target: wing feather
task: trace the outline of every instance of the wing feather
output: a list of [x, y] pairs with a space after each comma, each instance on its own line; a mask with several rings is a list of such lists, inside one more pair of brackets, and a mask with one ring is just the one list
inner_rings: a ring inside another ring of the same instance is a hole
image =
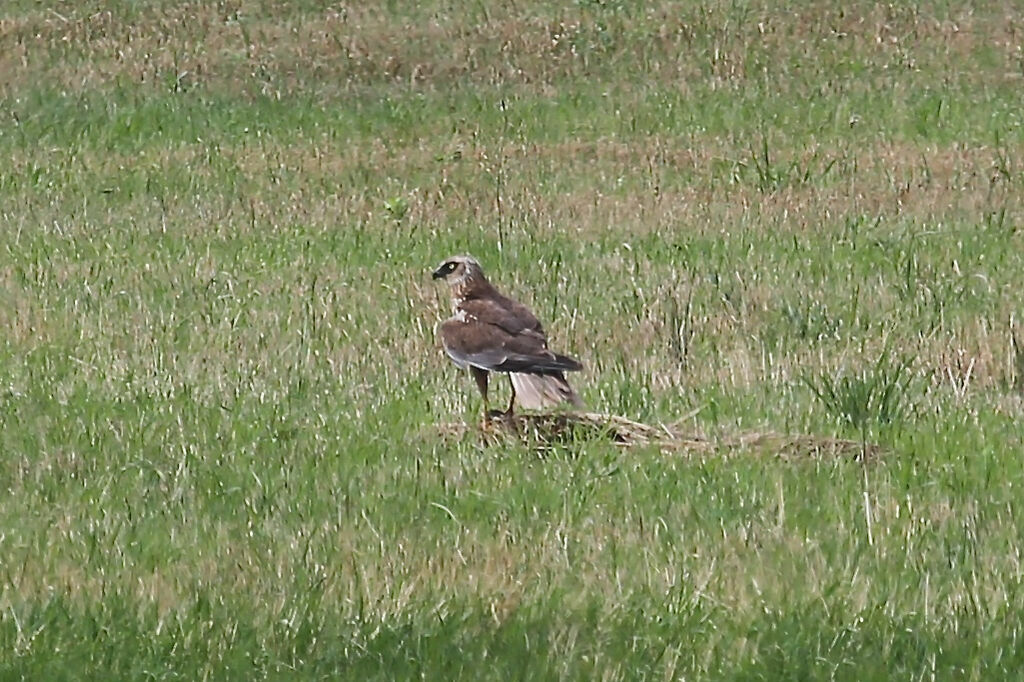
[[506, 372], [548, 373], [580, 370], [583, 366], [573, 358], [550, 351], [542, 334], [532, 330], [524, 330], [517, 334], [513, 334], [498, 326], [468, 319], [451, 318], [441, 326], [441, 337], [444, 348], [455, 363], [461, 366], [472, 366], [491, 371]]
[[539, 321], [527, 307], [502, 295], [489, 285], [457, 301], [457, 315], [442, 324], [440, 332], [444, 348], [453, 361], [461, 367], [469, 366], [491, 371], [545, 375], [559, 375], [564, 371], [579, 371], [583, 367], [576, 359], [548, 350], [546, 335]]
[[463, 301], [460, 306], [467, 316], [483, 324], [493, 325], [512, 335], [517, 335], [525, 332], [537, 334], [543, 339], [545, 336], [542, 326], [535, 316], [524, 305], [500, 295], [489, 298], [474, 298]]

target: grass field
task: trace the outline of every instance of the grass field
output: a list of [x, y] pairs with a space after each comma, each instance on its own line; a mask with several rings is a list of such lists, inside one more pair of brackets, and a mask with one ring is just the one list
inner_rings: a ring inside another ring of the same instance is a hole
[[[0, 679], [931, 680], [1019, 680], [1024, 666], [1024, 328], [1024, 9], [1014, 2], [656, 2], [384, 3], [7, 0], [0, 9], [0, 556]], [[433, 329], [450, 304], [428, 273], [448, 254], [472, 252], [501, 288], [532, 305], [558, 348], [582, 358], [587, 370], [573, 379], [589, 408], [720, 440], [755, 431], [843, 438], [878, 444], [884, 453], [866, 462], [750, 447], [687, 454], [579, 438], [540, 452], [530, 443], [485, 444], [474, 428], [454, 439], [438, 425], [479, 421], [476, 388], [441, 354]]]

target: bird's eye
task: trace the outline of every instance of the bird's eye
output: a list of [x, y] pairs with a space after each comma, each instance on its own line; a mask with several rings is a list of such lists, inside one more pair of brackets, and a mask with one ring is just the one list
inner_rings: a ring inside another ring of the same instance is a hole
[[445, 264], [445, 271], [448, 273], [453, 272], [456, 267], [456, 263], [454, 262], [449, 262]]

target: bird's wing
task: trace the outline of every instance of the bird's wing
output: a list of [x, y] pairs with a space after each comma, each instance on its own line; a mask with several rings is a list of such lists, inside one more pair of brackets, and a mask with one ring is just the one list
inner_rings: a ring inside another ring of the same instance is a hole
[[547, 373], [561, 371], [572, 371], [580, 369], [581, 365], [571, 358], [551, 352], [548, 348], [543, 334], [530, 329], [524, 329], [516, 333], [510, 333], [506, 327], [476, 319], [471, 315], [465, 315], [463, 319], [453, 318], [441, 325], [442, 342], [447, 353], [460, 366], [472, 366], [491, 371], [508, 372]]
[[467, 318], [486, 324], [497, 326], [506, 332], [514, 335], [527, 332], [537, 335], [546, 342], [546, 337], [540, 323], [530, 310], [523, 305], [499, 294], [488, 298], [473, 298], [461, 302], [459, 307], [465, 314]]

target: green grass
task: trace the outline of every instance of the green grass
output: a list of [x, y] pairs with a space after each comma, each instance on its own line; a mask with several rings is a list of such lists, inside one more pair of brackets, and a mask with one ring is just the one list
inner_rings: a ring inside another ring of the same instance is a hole
[[[1024, 290], [1024, 96], [1018, 9], [999, 3], [654, 3], [610, 2], [340, 6], [317, 3], [37, 2], [15, 0], [0, 12], [0, 426], [0, 679], [706, 679], [761, 680], [1018, 679], [1021, 661], [1024, 405], [1020, 291]], [[715, 438], [767, 431], [872, 441], [885, 453], [866, 463], [744, 448], [688, 455], [577, 438], [550, 450], [443, 435], [439, 425], [479, 420], [476, 390], [441, 354], [433, 330], [450, 305], [428, 274], [446, 255], [474, 253], [501, 288], [532, 305], [558, 346], [586, 363], [574, 381], [588, 407]]]

